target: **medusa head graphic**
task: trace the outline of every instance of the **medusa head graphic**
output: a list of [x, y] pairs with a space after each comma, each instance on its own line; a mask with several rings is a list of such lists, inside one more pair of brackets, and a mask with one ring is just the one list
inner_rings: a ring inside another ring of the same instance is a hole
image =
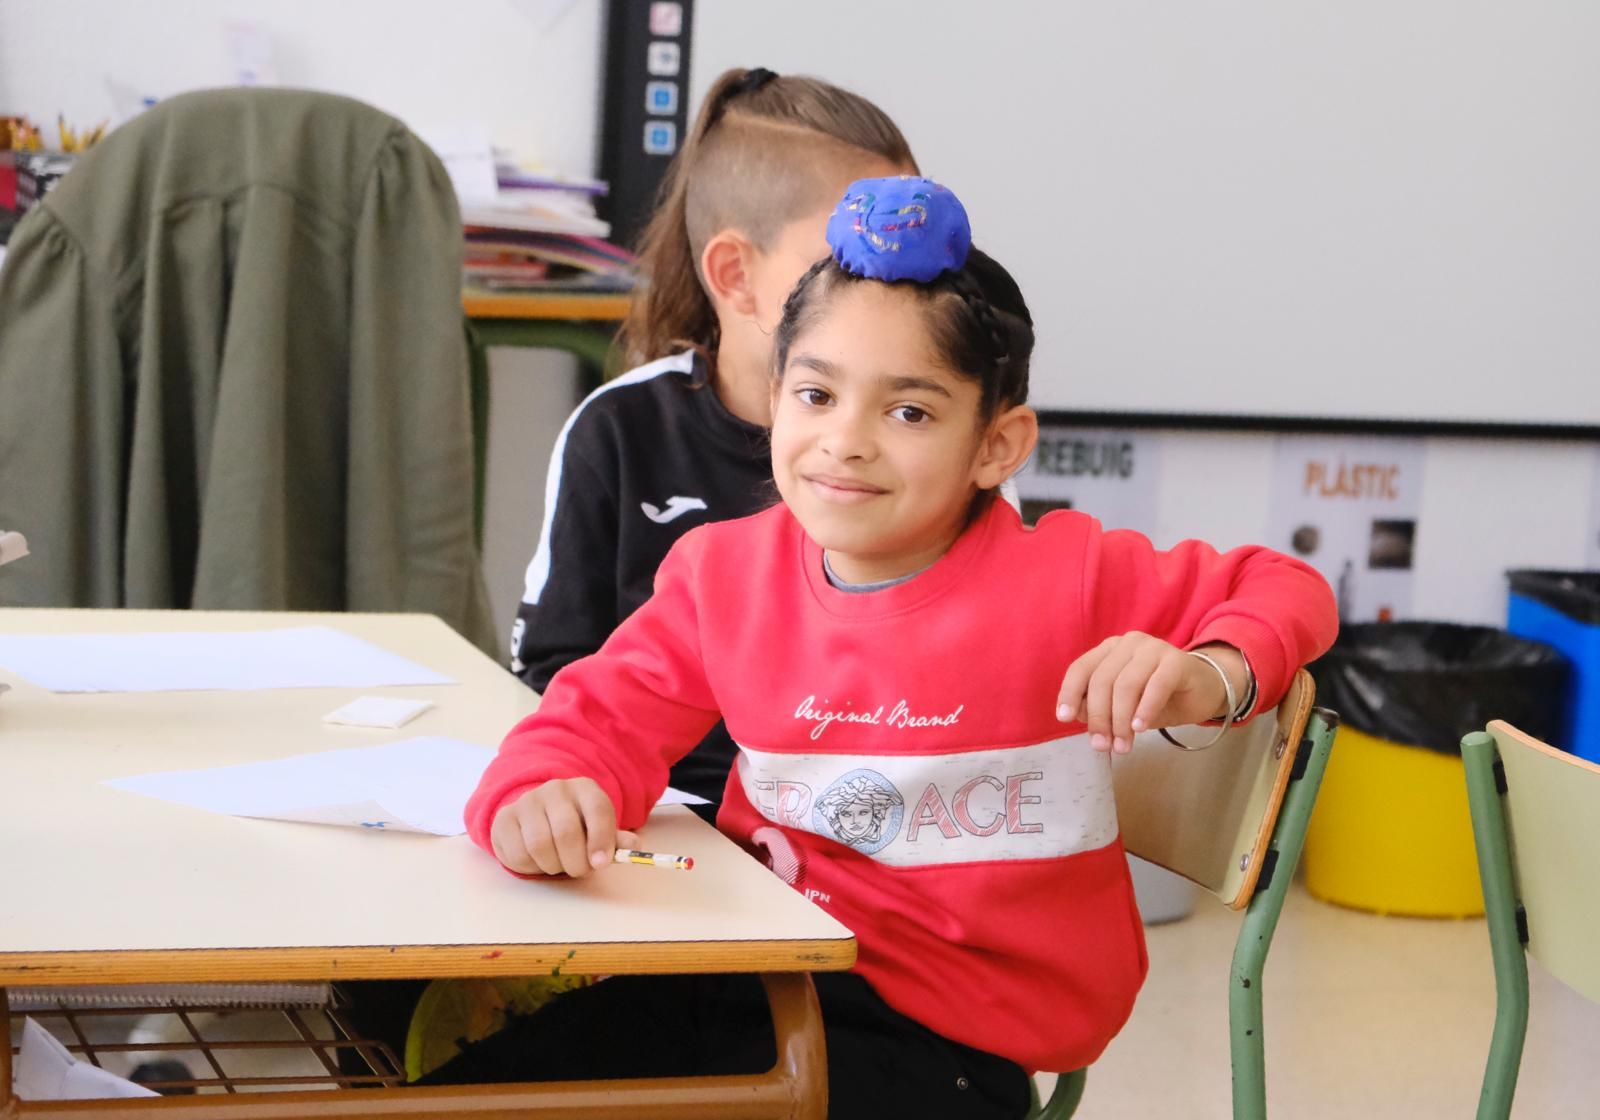
[[888, 780], [875, 771], [858, 769], [844, 775], [829, 786], [814, 806], [814, 823], [818, 832], [825, 835], [830, 831], [839, 841], [869, 854], [876, 852], [885, 846], [897, 835], [904, 808], [904, 798]]

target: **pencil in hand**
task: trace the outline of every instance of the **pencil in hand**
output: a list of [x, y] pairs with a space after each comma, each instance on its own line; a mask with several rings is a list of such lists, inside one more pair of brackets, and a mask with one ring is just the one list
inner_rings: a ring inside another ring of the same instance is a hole
[[648, 852], [624, 848], [617, 848], [613, 860], [618, 863], [628, 863], [682, 870], [691, 870], [694, 865], [693, 857]]

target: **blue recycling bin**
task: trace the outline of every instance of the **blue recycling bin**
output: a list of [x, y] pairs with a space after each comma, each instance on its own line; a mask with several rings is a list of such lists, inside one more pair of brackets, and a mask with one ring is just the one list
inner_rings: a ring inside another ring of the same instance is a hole
[[1563, 740], [1554, 744], [1590, 761], [1600, 763], [1600, 571], [1513, 570], [1507, 573], [1510, 586], [1507, 629], [1515, 634], [1546, 643], [1561, 651], [1572, 663], [1572, 679], [1561, 724]]

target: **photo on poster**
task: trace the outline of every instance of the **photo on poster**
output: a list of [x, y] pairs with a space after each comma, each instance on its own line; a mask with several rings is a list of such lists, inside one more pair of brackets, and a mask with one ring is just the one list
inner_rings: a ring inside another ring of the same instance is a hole
[[1412, 570], [1416, 520], [1375, 519], [1372, 523], [1369, 549], [1368, 566], [1373, 569]]
[[1031, 525], [1048, 512], [1060, 509], [1077, 509], [1096, 517], [1106, 528], [1126, 528], [1148, 533], [1154, 532], [1160, 471], [1160, 439], [1154, 433], [1107, 429], [1090, 429], [1050, 425], [1041, 427], [1035, 452], [1015, 477], [1025, 523]]
[[1323, 574], [1335, 591], [1341, 618], [1347, 621], [1380, 621], [1406, 617], [1410, 610], [1425, 448], [1421, 438], [1283, 435], [1276, 439], [1268, 545], [1300, 558]]

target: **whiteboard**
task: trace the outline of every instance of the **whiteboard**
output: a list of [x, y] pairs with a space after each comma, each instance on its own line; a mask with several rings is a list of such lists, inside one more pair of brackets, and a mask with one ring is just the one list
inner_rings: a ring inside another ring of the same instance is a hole
[[953, 187], [970, 208], [976, 240], [1016, 274], [1038, 322], [1032, 401], [1044, 408], [1498, 423], [1600, 424], [1600, 4], [1590, 0], [1248, 0], [932, 3], [908, 0], [697, 0], [691, 92], [697, 100], [724, 67], [756, 65], [824, 77], [872, 97], [902, 125], [925, 172]]

